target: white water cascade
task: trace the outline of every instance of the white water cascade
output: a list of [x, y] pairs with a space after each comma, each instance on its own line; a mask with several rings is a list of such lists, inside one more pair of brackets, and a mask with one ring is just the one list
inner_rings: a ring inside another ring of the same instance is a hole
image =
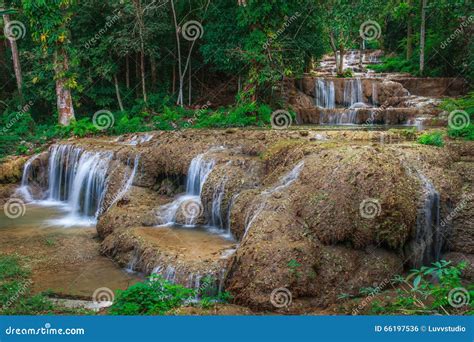
[[440, 196], [433, 183], [416, 167], [408, 163], [404, 158], [400, 158], [401, 163], [404, 167], [408, 176], [416, 178], [420, 181], [421, 187], [421, 196], [418, 206], [415, 232], [410, 241], [405, 247], [405, 258], [410, 261], [410, 267], [418, 268], [423, 265], [428, 265], [440, 259], [445, 240], [446, 233], [449, 229], [449, 224], [441, 225]]
[[255, 221], [266, 207], [268, 200], [272, 194], [276, 192], [284, 189], [288, 187], [297, 180], [300, 174], [304, 167], [304, 161], [301, 161], [287, 174], [280, 178], [279, 182], [273, 187], [266, 190], [261, 193], [252, 204], [250, 209], [247, 214], [245, 222], [245, 231], [244, 235], [242, 239], [246, 236], [251, 227]]
[[334, 82], [318, 78], [315, 83], [316, 106], [326, 109], [333, 109], [336, 107], [335, 102], [335, 89]]
[[363, 103], [363, 98], [362, 83], [360, 78], [355, 78], [357, 79], [352, 79], [345, 82], [344, 85], [344, 102], [345, 106], [351, 108], [354, 104], [359, 103]]
[[195, 226], [197, 220], [203, 211], [203, 207], [201, 199], [201, 192], [205, 182], [215, 166], [215, 159], [207, 160], [207, 153], [196, 156], [192, 161], [189, 167], [188, 172], [186, 188], [186, 194], [179, 196], [176, 200], [169, 204], [162, 206], [160, 211], [159, 216], [164, 225], [176, 225], [180, 209], [185, 220], [185, 226]]
[[96, 220], [101, 207], [105, 194], [107, 185], [109, 164], [113, 156], [112, 152], [93, 152], [85, 151], [81, 148], [70, 145], [55, 145], [50, 148], [48, 202], [62, 202], [67, 204], [69, 214], [65, 219], [60, 219], [58, 223], [64, 225], [73, 225], [79, 222], [94, 224]]
[[25, 163], [23, 170], [22, 178], [20, 188], [15, 192], [18, 194], [22, 196], [27, 202], [31, 202], [34, 200], [32, 195], [30, 191], [29, 180], [33, 176], [32, 171], [32, 165], [33, 161], [37, 159], [39, 155], [36, 155], [32, 157]]
[[50, 206], [61, 206], [67, 213], [65, 217], [49, 221], [53, 225], [69, 226], [82, 225], [92, 225], [96, 223], [98, 217], [126, 194], [132, 185], [139, 163], [139, 154], [134, 158], [130, 158], [127, 162], [120, 188], [112, 199], [105, 200], [109, 178], [109, 167], [113, 157], [113, 152], [91, 152], [72, 145], [52, 145], [49, 150], [49, 157], [47, 173], [47, 188], [42, 196], [32, 196], [30, 189], [30, 181], [46, 183], [42, 180], [38, 179], [39, 175], [35, 174], [33, 163], [40, 155], [35, 155], [25, 163], [20, 188], [16, 191], [28, 202], [33, 202], [39, 205]]
[[423, 196], [421, 200], [421, 204], [418, 210], [415, 238], [412, 242], [413, 250], [414, 254], [411, 259], [415, 267], [419, 267], [423, 265], [429, 265], [433, 262], [439, 260], [444, 242], [444, 235], [441, 231], [440, 220], [440, 195], [436, 190], [432, 182], [419, 172], [418, 176], [422, 184]]

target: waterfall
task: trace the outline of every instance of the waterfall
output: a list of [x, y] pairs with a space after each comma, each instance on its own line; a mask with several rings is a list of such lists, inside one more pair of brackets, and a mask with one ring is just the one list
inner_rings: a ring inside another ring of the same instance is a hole
[[194, 158], [191, 163], [188, 172], [186, 191], [188, 195], [200, 196], [202, 188], [207, 178], [215, 165], [215, 160], [205, 161], [205, 154], [201, 154]]
[[[163, 225], [172, 225], [177, 224], [178, 214], [180, 209], [182, 212], [185, 220], [184, 224], [187, 226], [196, 226], [196, 221], [203, 212], [203, 207], [201, 199], [201, 192], [206, 180], [212, 171], [216, 163], [214, 159], [208, 160], [206, 158], [206, 153], [199, 155], [192, 160], [188, 170], [188, 173], [186, 187], [186, 194], [180, 196], [173, 202], [161, 207], [159, 215]], [[214, 149], [208, 152], [216, 151]]]
[[77, 168], [73, 180], [68, 201], [72, 209], [72, 216], [79, 216], [84, 215], [88, 217], [96, 217], [96, 213], [101, 206], [105, 193], [107, 178], [108, 165], [112, 157], [112, 153], [83, 152], [77, 164]]
[[[136, 155], [134, 159], [133, 168], [131, 166], [131, 161], [130, 157], [127, 161], [127, 169], [129, 170], [131, 169], [130, 173], [125, 172], [123, 178], [122, 182], [122, 186], [118, 192], [109, 203], [103, 203], [100, 207], [96, 214], [96, 217], [100, 216], [101, 214], [105, 212], [117, 202], [128, 192], [132, 185], [138, 168], [140, 159], [140, 155]], [[105, 202], [107, 201], [102, 201]]]
[[375, 107], [376, 106], [379, 104], [378, 99], [378, 87], [376, 82], [375, 82], [373, 83], [372, 84], [372, 103]]
[[48, 196], [45, 204], [58, 203], [62, 203], [66, 204], [68, 212], [67, 216], [61, 219], [51, 221], [52, 224], [56, 224], [68, 226], [79, 224], [94, 224], [100, 210], [105, 195], [108, 179], [107, 175], [110, 161], [111, 161], [113, 154], [109, 152], [91, 152], [85, 151], [81, 148], [70, 145], [53, 145], [50, 149], [50, 154], [48, 168]]
[[287, 174], [280, 178], [279, 182], [273, 187], [262, 192], [251, 205], [251, 209], [248, 211], [245, 222], [245, 230], [244, 235], [242, 239], [246, 236], [253, 223], [258, 217], [265, 208], [268, 200], [271, 195], [276, 192], [288, 187], [297, 180], [304, 166], [304, 161], [301, 161]]
[[49, 194], [49, 200], [54, 201], [67, 201], [71, 190], [80, 157], [83, 151], [82, 149], [69, 145], [55, 145], [50, 148], [50, 153], [48, 170], [49, 174], [48, 178], [49, 184], [48, 192]]
[[224, 228], [224, 220], [222, 216], [222, 203], [224, 199], [226, 182], [228, 181], [227, 176], [221, 179], [213, 193], [211, 216], [210, 224], [214, 227]]
[[344, 103], [346, 107], [352, 107], [354, 104], [359, 103], [363, 103], [363, 98], [362, 83], [360, 78], [355, 79], [347, 80], [344, 84]]
[[316, 106], [327, 109], [335, 109], [335, 91], [334, 82], [318, 78], [315, 83], [315, 88]]
[[20, 195], [24, 198], [24, 200], [28, 202], [32, 202], [34, 200], [32, 195], [31, 194], [29, 184], [29, 179], [33, 176], [32, 173], [32, 162], [38, 158], [39, 154], [32, 156], [24, 165], [23, 171], [20, 188], [15, 192]]
[[433, 184], [423, 175], [418, 172], [418, 176], [422, 183], [423, 189], [423, 196], [421, 201], [421, 205], [418, 209], [415, 238], [413, 242], [413, 249], [414, 255], [412, 259], [415, 267], [419, 267], [423, 265], [428, 265], [440, 258], [442, 248], [444, 241], [444, 236], [440, 230], [440, 197]]
[[406, 258], [410, 261], [411, 267], [418, 268], [423, 265], [428, 265], [440, 259], [442, 249], [444, 245], [446, 230], [450, 228], [440, 224], [441, 219], [440, 208], [440, 196], [431, 181], [415, 167], [410, 165], [402, 158], [401, 163], [405, 168], [409, 176], [417, 178], [420, 182], [422, 187], [422, 195], [420, 199], [417, 212], [416, 227], [415, 233], [411, 240], [405, 247]]

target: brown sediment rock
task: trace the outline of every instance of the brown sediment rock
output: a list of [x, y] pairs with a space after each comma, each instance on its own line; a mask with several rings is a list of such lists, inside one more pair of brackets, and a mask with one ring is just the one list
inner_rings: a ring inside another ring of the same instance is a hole
[[[274, 289], [288, 288], [296, 302], [302, 301], [303, 312], [335, 303], [337, 296], [343, 293], [355, 294], [360, 287], [371, 286], [404, 271], [408, 256], [404, 248], [414, 237], [422, 189], [420, 179], [408, 171], [415, 169], [433, 183], [441, 198], [441, 216], [446, 217], [466, 193], [472, 190], [472, 146], [461, 143], [448, 143], [444, 149], [413, 144], [416, 133], [396, 130], [386, 132], [324, 131], [306, 128], [299, 130], [274, 131], [262, 130], [228, 130], [169, 132], [156, 132], [153, 140], [141, 146], [128, 146], [98, 139], [81, 139], [70, 143], [89, 149], [115, 151], [107, 203], [114, 203], [99, 219], [97, 230], [102, 240], [102, 252], [124, 266], [133, 263], [136, 270], [149, 273], [156, 267], [172, 267], [177, 275], [176, 280], [187, 285], [196, 274], [219, 276], [229, 263], [225, 284], [238, 303], [260, 310], [275, 310], [269, 298]], [[217, 164], [204, 185], [201, 198], [207, 216], [210, 212], [216, 191], [222, 187], [221, 217], [230, 208], [231, 232], [236, 239], [235, 243], [202, 231], [180, 232], [170, 228], [152, 228], [160, 223], [156, 215], [161, 205], [172, 202], [184, 189], [184, 181], [193, 158], [218, 146], [225, 147], [208, 154]], [[460, 253], [474, 254], [472, 250], [472, 209], [467, 209], [454, 218], [446, 249]], [[131, 189], [121, 201], [113, 202], [113, 195], [133, 164], [127, 162], [140, 154], [140, 163]], [[374, 217], [366, 217], [361, 214], [362, 203], [368, 200], [376, 209]], [[298, 177], [290, 183], [286, 177], [300, 162], [305, 162]], [[220, 259], [226, 249], [238, 249], [229, 259]]]
[[26, 157], [10, 157], [3, 161], [0, 165], [0, 184], [16, 183], [21, 180], [22, 176], [23, 167], [25, 163], [28, 158]]

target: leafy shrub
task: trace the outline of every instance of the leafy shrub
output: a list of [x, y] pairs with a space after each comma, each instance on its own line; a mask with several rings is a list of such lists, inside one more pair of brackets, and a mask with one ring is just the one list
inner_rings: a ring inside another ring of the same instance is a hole
[[426, 133], [422, 135], [418, 138], [418, 143], [425, 145], [430, 145], [439, 147], [443, 147], [444, 143], [443, 136], [441, 132], [435, 132], [431, 133]]
[[148, 281], [136, 283], [124, 291], [117, 291], [117, 295], [113, 305], [110, 309], [110, 314], [117, 315], [162, 315], [172, 309], [180, 306], [187, 301], [194, 298], [195, 292], [180, 285], [176, 285], [169, 282], [160, 276], [152, 275]]
[[338, 74], [337, 77], [340, 78], [353, 78], [354, 76], [354, 74], [352, 70], [350, 69], [345, 69], [342, 74]]
[[444, 100], [440, 107], [450, 113], [456, 110], [460, 110], [464, 111], [469, 115], [470, 123], [465, 127], [461, 129], [455, 129], [448, 126], [448, 136], [452, 138], [457, 138], [474, 141], [474, 91], [468, 95], [462, 98], [456, 99], [449, 98]]
[[388, 57], [382, 58], [382, 64], [372, 64], [367, 67], [377, 72], [396, 72], [409, 73], [415, 75], [419, 74], [419, 65], [417, 59], [411, 58], [413, 59], [407, 60], [401, 56], [397, 56], [393, 57]]
[[114, 113], [115, 122], [113, 126], [104, 133], [122, 134], [151, 131], [149, 126], [145, 121], [146, 113], [142, 113], [141, 115], [132, 117], [125, 113]]
[[[472, 284], [465, 286], [461, 283], [461, 272], [466, 267], [466, 263], [462, 262], [455, 266], [445, 260], [441, 260], [432, 264], [432, 266], [424, 266], [419, 269], [412, 270], [406, 278], [398, 276], [391, 282], [399, 287], [396, 290], [396, 297], [385, 305], [381, 304], [379, 300], [372, 302], [372, 313], [393, 313], [416, 314], [446, 314], [451, 312], [462, 313], [474, 309], [474, 287]], [[466, 304], [462, 307], [455, 307], [449, 304], [453, 297], [452, 290], [463, 288], [468, 292]]]

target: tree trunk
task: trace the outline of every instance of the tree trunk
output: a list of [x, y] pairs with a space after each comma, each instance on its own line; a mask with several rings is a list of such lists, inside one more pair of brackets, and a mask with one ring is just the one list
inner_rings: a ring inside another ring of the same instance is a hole
[[191, 61], [189, 64], [189, 72], [188, 89], [188, 105], [191, 106], [192, 100], [192, 72]]
[[140, 63], [138, 62], [140, 59], [140, 53], [138, 52], [136, 52], [134, 61], [135, 67], [135, 76], [134, 80], [135, 82], [136, 98], [139, 98], [141, 94], [141, 91], [139, 86], [141, 81], [140, 72]]
[[141, 49], [142, 48], [140, 56], [141, 62], [140, 60], [141, 75], [142, 91], [143, 95], [143, 99], [146, 104], [147, 100], [146, 83], [145, 66], [145, 62], [144, 47], [142, 43]]
[[60, 53], [56, 52], [55, 55], [55, 59], [56, 89], [57, 102], [58, 116], [58, 121], [60, 125], [65, 126], [69, 126], [70, 124], [75, 118], [73, 105], [71, 91], [65, 86], [66, 80], [65, 78], [60, 76], [61, 75], [68, 71], [69, 67], [67, 55], [63, 49]]
[[337, 74], [342, 75], [344, 70], [344, 60], [345, 50], [343, 45], [341, 44], [340, 43], [339, 50], [339, 62]]
[[[16, 41], [13, 39], [7, 39], [9, 40], [10, 48], [11, 48], [13, 64], [15, 76], [16, 77], [17, 87], [18, 93], [21, 99], [23, 99], [22, 84], [22, 75], [21, 66], [20, 62], [18, 49]], [[10, 19], [8, 14], [3, 15], [3, 16], [5, 27], [10, 24]]]
[[122, 101], [120, 92], [118, 79], [116, 74], [114, 74], [114, 81], [116, 93], [116, 95], [120, 110], [121, 110], [123, 113], [124, 109]]
[[176, 62], [173, 64], [172, 81], [172, 93], [173, 95], [176, 91]]
[[422, 0], [421, 22], [420, 43], [420, 75], [422, 75], [423, 77], [425, 65], [425, 47], [426, 25], [426, 14], [427, 0]]
[[130, 62], [128, 54], [126, 56], [126, 85], [127, 89], [130, 89]]
[[154, 90], [156, 90], [157, 80], [157, 76], [156, 61], [154, 57], [155, 56], [150, 56], [150, 60], [151, 76], [151, 88]]
[[337, 48], [334, 36], [334, 33], [331, 31], [329, 35], [330, 37], [330, 44], [331, 48], [333, 51], [335, 60], [336, 70], [338, 70], [338, 61], [337, 52]]
[[407, 21], [407, 47], [406, 45], [407, 54], [406, 56], [407, 60], [411, 59], [411, 58], [413, 54], [413, 19], [411, 11], [412, 1], [413, 0], [408, 0], [408, 4], [410, 11]]
[[179, 79], [179, 90], [177, 102], [177, 105], [183, 106], [184, 102], [183, 95], [183, 79], [184, 79], [182, 67], [181, 56], [181, 49], [180, 45], [179, 28], [176, 13], [174, 5], [174, 0], [171, 0], [171, 6], [173, 17], [174, 24], [175, 28], [176, 41], [177, 45], [177, 52]]

